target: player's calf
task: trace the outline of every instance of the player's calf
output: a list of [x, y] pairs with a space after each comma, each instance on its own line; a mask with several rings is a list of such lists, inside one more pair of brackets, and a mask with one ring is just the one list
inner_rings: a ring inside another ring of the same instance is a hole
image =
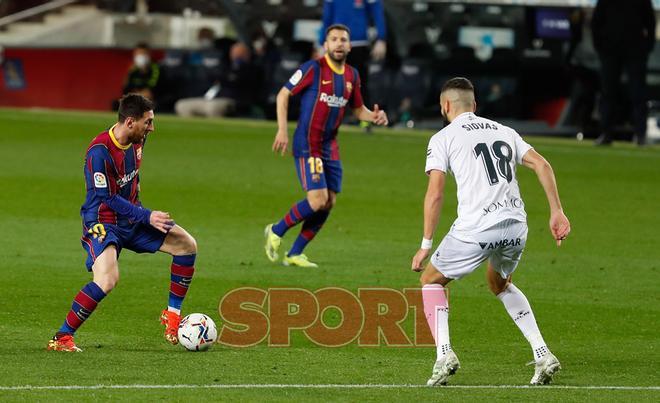
[[491, 262], [489, 260], [488, 267], [486, 274], [488, 285], [491, 292], [496, 296], [500, 294], [505, 291], [511, 281], [511, 276], [504, 278], [498, 273], [495, 270]]

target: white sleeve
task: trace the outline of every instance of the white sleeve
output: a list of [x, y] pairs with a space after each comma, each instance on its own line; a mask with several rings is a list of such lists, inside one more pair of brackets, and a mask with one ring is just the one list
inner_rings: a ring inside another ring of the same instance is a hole
[[514, 130], [512, 130], [514, 139], [515, 147], [515, 155], [517, 164], [522, 164], [522, 160], [525, 154], [531, 149], [533, 149], [533, 147], [522, 139], [522, 137]]
[[446, 147], [446, 141], [444, 141], [446, 135], [438, 135], [433, 136], [429, 142], [425, 169], [426, 174], [429, 174], [433, 170], [439, 170], [447, 173], [449, 169], [449, 164], [448, 153]]

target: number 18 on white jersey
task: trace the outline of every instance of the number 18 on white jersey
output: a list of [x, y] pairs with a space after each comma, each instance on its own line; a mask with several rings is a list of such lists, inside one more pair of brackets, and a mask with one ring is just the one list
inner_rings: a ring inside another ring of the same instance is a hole
[[516, 176], [516, 164], [522, 164], [522, 158], [532, 147], [522, 139], [516, 131], [491, 120], [479, 117], [472, 113], [463, 113], [455, 118], [451, 123], [433, 136], [429, 143], [425, 170], [428, 175], [433, 169], [453, 174], [457, 184], [458, 216], [452, 228], [455, 235], [465, 234], [468, 239], [473, 234], [491, 227], [502, 221], [509, 219], [526, 222], [526, 215]]

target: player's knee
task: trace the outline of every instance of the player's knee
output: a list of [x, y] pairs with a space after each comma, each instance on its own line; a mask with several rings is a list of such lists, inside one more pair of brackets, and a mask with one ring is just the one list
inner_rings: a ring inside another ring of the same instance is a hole
[[197, 252], [197, 243], [195, 238], [189, 235], [185, 238], [185, 239], [183, 247], [185, 249], [184, 253], [187, 254], [196, 254]]
[[94, 279], [94, 281], [103, 291], [103, 292], [107, 294], [115, 288], [119, 280], [119, 276], [117, 272], [116, 274], [110, 274], [104, 275]]
[[308, 201], [310, 205], [311, 208], [315, 211], [325, 208], [325, 207], [328, 202], [328, 197], [327, 193], [318, 193], [311, 195], [308, 197]]
[[420, 285], [423, 286], [427, 285], [432, 284], [434, 283], [434, 279], [429, 275], [427, 271], [423, 271], [420, 277]]

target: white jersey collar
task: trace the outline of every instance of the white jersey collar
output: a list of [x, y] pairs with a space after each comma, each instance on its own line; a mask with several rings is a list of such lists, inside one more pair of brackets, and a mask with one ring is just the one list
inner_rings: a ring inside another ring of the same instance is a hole
[[455, 121], [465, 118], [476, 118], [477, 116], [472, 112], [464, 112], [456, 117], [454, 120]]

